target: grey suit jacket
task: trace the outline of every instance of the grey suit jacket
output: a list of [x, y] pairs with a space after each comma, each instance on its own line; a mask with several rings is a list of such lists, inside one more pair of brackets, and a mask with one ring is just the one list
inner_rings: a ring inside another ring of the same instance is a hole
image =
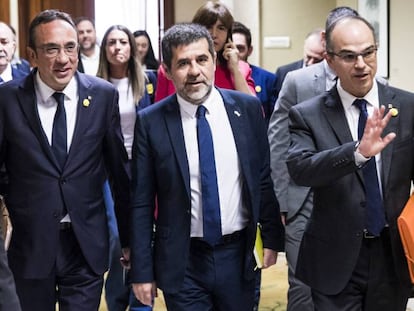
[[288, 113], [290, 108], [297, 104], [320, 94], [324, 92], [326, 87], [326, 72], [324, 62], [322, 62], [297, 70], [289, 72], [286, 77], [280, 93], [275, 105], [274, 111], [271, 117], [268, 130], [268, 135], [271, 154], [271, 172], [274, 185], [274, 189], [280, 205], [281, 212], [286, 212], [288, 219], [294, 216], [303, 205], [310, 190], [309, 187], [298, 186], [290, 177], [287, 169], [286, 162], [287, 153], [290, 143], [290, 136], [288, 126]]
[[[314, 194], [314, 206], [301, 243], [296, 271], [296, 276], [309, 286], [327, 295], [334, 295], [340, 292], [348, 282], [357, 262], [361, 246], [364, 226], [365, 187], [361, 171], [355, 163], [354, 152], [356, 143], [352, 138], [339, 95], [335, 87], [328, 92], [293, 107], [289, 112], [291, 139], [287, 162], [289, 172], [293, 180], [300, 185], [312, 187]], [[385, 106], [387, 111], [391, 105], [399, 111], [398, 115], [392, 118], [385, 129], [383, 135], [394, 132], [397, 136], [381, 153], [381, 174], [383, 201], [387, 220], [392, 251], [389, 255], [393, 259], [395, 274], [403, 286], [411, 286], [408, 273], [408, 269], [397, 227], [397, 219], [409, 197], [411, 185], [414, 175], [414, 94], [378, 83], [379, 104]]]

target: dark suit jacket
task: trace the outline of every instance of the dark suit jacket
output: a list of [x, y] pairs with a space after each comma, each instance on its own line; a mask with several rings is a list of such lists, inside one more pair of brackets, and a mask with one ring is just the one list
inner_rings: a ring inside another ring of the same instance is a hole
[[[178, 291], [182, 283], [190, 248], [191, 200], [189, 171], [180, 113], [175, 94], [139, 112], [137, 119], [133, 155], [132, 235], [131, 240], [132, 262], [131, 279], [133, 283], [149, 282], [156, 281], [159, 288], [169, 293]], [[265, 247], [276, 250], [283, 250], [284, 230], [280, 220], [278, 203], [273, 192], [269, 166], [269, 152], [265, 126], [259, 101], [257, 98], [234, 91], [220, 90], [234, 135], [244, 181], [243, 190], [244, 203], [249, 213], [249, 222], [247, 230], [245, 261], [245, 277], [251, 280], [254, 276], [254, 265], [253, 248], [257, 221], [263, 225], [263, 239]], [[154, 217], [154, 202], [156, 196], [158, 204], [158, 214], [153, 252], [151, 246]]]
[[278, 98], [280, 90], [281, 90], [283, 82], [288, 72], [303, 68], [303, 59], [278, 67], [275, 74], [276, 75], [275, 92], [276, 99]]
[[[290, 108], [291, 145], [287, 162], [290, 175], [299, 185], [310, 186], [314, 189], [314, 207], [301, 244], [296, 271], [297, 277], [313, 288], [328, 295], [334, 295], [341, 291], [349, 280], [356, 263], [362, 243], [362, 232], [364, 228], [364, 214], [365, 196], [362, 172], [355, 164], [354, 154], [355, 142], [352, 138], [339, 96], [335, 86], [331, 91]], [[381, 173], [383, 200], [390, 233], [392, 249], [392, 258], [395, 264], [395, 272], [403, 285], [410, 286], [407, 265], [397, 228], [397, 219], [410, 195], [410, 188], [413, 177], [414, 163], [414, 94], [386, 86], [378, 83], [380, 105], [385, 105], [388, 111], [389, 104], [398, 109], [398, 115], [392, 118], [384, 131], [384, 135], [390, 132], [396, 132], [396, 138], [381, 152]]]
[[[111, 84], [100, 79], [82, 74], [77, 74], [79, 100], [77, 110], [77, 118], [72, 141], [65, 166], [61, 169], [54, 155], [41, 125], [37, 109], [34, 81], [35, 70], [23, 80], [11, 81], [0, 88], [0, 165], [5, 163], [9, 179], [9, 191], [6, 201], [13, 227], [13, 233], [8, 253], [11, 268], [15, 275], [26, 278], [41, 278], [49, 275], [55, 263], [59, 239], [59, 222], [64, 203], [71, 218], [73, 230], [87, 262], [95, 273], [101, 274], [106, 270], [108, 263], [108, 229], [102, 191], [107, 172], [112, 180], [121, 241], [124, 246], [128, 244], [129, 192], [129, 178], [126, 167], [127, 158], [119, 122], [118, 94]], [[84, 105], [84, 100], [89, 98], [89, 105]]]
[[0, 237], [0, 310], [8, 310], [19, 311], [21, 310], [15, 287], [13, 276], [8, 266], [6, 252], [4, 248], [4, 241], [1, 235]]

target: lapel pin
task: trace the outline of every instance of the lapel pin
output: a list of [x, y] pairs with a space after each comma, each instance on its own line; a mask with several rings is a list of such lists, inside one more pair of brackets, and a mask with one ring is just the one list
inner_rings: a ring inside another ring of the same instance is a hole
[[393, 107], [394, 106], [390, 103], [389, 105], [388, 103], [388, 108], [390, 109], [391, 115], [392, 117], [396, 117], [398, 114], [399, 113], [397, 108]]
[[234, 111], [234, 114], [238, 117], [240, 117], [242, 115], [238, 112], [240, 111]]
[[84, 107], [88, 107], [90, 104], [90, 100], [93, 98], [91, 96], [87, 96], [89, 97], [83, 100], [83, 105]]

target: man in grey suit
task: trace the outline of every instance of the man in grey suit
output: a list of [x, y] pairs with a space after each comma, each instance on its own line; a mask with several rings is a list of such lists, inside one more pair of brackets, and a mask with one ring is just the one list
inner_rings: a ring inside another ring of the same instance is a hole
[[[288, 126], [288, 112], [292, 106], [323, 93], [331, 88], [335, 84], [336, 75], [325, 60], [319, 63], [288, 73], [276, 103], [275, 108], [270, 120], [268, 131], [271, 155], [272, 178], [274, 183], [274, 189], [278, 199], [282, 216], [286, 226], [285, 248], [288, 265], [288, 277], [289, 285], [287, 310], [292, 311], [296, 310], [301, 311], [314, 310], [309, 287], [295, 277], [295, 270], [299, 248], [304, 229], [312, 211], [312, 203], [313, 195], [310, 187], [298, 186], [289, 176], [286, 164], [287, 153], [290, 143], [290, 136]], [[348, 7], [338, 7], [329, 12], [326, 22], [326, 28], [335, 20], [342, 16], [359, 14], [354, 10]]]

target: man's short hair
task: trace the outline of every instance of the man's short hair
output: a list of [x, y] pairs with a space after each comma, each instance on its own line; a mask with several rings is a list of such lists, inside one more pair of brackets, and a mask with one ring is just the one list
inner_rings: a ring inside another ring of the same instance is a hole
[[208, 43], [208, 47], [210, 54], [214, 57], [215, 52], [214, 48], [214, 44], [210, 35], [208, 31], [205, 27], [198, 24], [192, 23], [183, 23], [174, 25], [166, 31], [164, 36], [162, 40], [162, 49], [163, 61], [169, 70], [171, 67], [172, 56], [173, 58], [172, 52], [173, 48], [176, 48], [181, 45], [187, 45], [205, 38]]

